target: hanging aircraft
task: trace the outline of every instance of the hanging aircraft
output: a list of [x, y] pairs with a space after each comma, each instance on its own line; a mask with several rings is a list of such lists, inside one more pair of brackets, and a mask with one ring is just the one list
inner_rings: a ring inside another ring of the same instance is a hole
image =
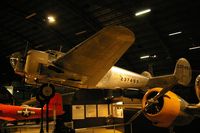
[[140, 114], [144, 114], [146, 118], [150, 120], [154, 126], [166, 128], [170, 128], [170, 132], [172, 132], [173, 127], [176, 126], [183, 126], [188, 124], [192, 122], [192, 120], [196, 117], [200, 118], [200, 75], [198, 75], [195, 82], [195, 89], [198, 100], [199, 98], [199, 103], [195, 104], [193, 104], [189, 103], [168, 89], [162, 88], [158, 88], [160, 87], [150, 89], [146, 92], [142, 100], [142, 103], [141, 110], [138, 110], [130, 119], [128, 123], [130, 123], [137, 118]]
[[[10, 122], [22, 120], [29, 120], [34, 119], [41, 118], [41, 108], [33, 107], [31, 107], [27, 105], [18, 106], [12, 105], [0, 104], [0, 120], [4, 125], [6, 122]], [[56, 115], [56, 116], [64, 114], [62, 102], [62, 98], [61, 94], [57, 93], [56, 93], [54, 97], [50, 99], [48, 107], [49, 112], [48, 115], [49, 117], [53, 117], [55, 113]], [[47, 110], [46, 104], [43, 108], [43, 115], [46, 116], [46, 108]]]
[[24, 77], [27, 84], [36, 85], [43, 85], [42, 89], [47, 90], [41, 92], [48, 92], [47, 96], [52, 92], [49, 84], [52, 84], [54, 86], [65, 86], [74, 88], [95, 89], [95, 88], [102, 89], [121, 89], [132, 88], [147, 89], [154, 86], [165, 87], [170, 87], [178, 83], [184, 85], [188, 85], [191, 79], [191, 70], [189, 62], [183, 58], [179, 59], [176, 65], [174, 73], [170, 75], [159, 76], [157, 77], [152, 77], [150, 73], [143, 74], [139, 74], [114, 66], [114, 65], [119, 59], [135, 41], [135, 36], [133, 32], [127, 28], [122, 26], [109, 26], [104, 28], [66, 53], [59, 51], [49, 50], [45, 51], [33, 50], [29, 50], [26, 57], [24, 68], [20, 61], [22, 59], [15, 52], [10, 58], [12, 64], [16, 73]]

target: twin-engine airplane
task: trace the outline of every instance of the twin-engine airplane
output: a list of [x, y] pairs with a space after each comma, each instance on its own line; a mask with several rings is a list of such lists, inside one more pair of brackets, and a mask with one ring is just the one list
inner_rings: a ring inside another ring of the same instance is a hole
[[[157, 77], [152, 77], [150, 73], [146, 73], [145, 75], [139, 74], [114, 66], [114, 65], [119, 59], [135, 41], [135, 37], [134, 33], [130, 30], [122, 26], [110, 26], [104, 28], [95, 34], [72, 49], [66, 53], [51, 50], [45, 51], [32, 50], [28, 51], [25, 64], [25, 67], [20, 67], [24, 65], [22, 65], [19, 58], [16, 53], [11, 56], [11, 64], [13, 64], [14, 69], [16, 73], [24, 76], [26, 83], [34, 85], [39, 85], [47, 83], [55, 85], [72, 87], [76, 88], [93, 89], [97, 88], [102, 89], [119, 89], [134, 88], [147, 89], [154, 86], [165, 87], [170, 87], [178, 83], [184, 85], [188, 85], [191, 79], [191, 70], [190, 65], [187, 60], [183, 58], [179, 59], [176, 65], [174, 73], [170, 75], [159, 76]], [[17, 58], [19, 62], [15, 63]]]
[[[198, 100], [199, 98], [199, 103], [197, 104], [191, 104], [186, 101], [174, 93], [170, 91], [168, 91], [163, 88], [153, 88], [148, 90], [145, 94], [142, 100], [142, 109], [133, 115], [129, 122], [129, 123], [134, 120], [143, 112], [144, 115], [151, 121], [154, 126], [168, 128], [172, 128], [175, 126], [181, 126], [189, 124], [196, 117], [200, 117], [200, 75], [198, 75], [195, 82], [195, 89]], [[164, 92], [162, 91], [165, 90], [165, 93], [161, 93], [159, 92]]]
[[[17, 106], [12, 105], [0, 104], [0, 119], [2, 122], [3, 125], [4, 123], [9, 122], [23, 120], [29, 120], [34, 119], [41, 118], [41, 108], [31, 107], [27, 105]], [[50, 99], [50, 101], [48, 107], [49, 111], [48, 116], [51, 117], [53, 117], [55, 113], [56, 115], [56, 116], [64, 114], [62, 102], [62, 96], [58, 93], [56, 93], [54, 97]], [[43, 115], [46, 116], [46, 110], [47, 108], [45, 104], [43, 111], [44, 112]]]

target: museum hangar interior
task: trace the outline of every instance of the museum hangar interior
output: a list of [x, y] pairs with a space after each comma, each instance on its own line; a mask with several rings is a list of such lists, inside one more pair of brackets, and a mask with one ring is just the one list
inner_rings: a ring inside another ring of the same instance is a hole
[[[7, 0], [0, 3], [1, 10], [0, 29], [0, 59], [1, 63], [0, 76], [0, 82], [1, 86], [12, 86], [13, 94], [11, 95], [5, 90], [1, 88], [0, 98], [1, 103], [19, 105], [37, 95], [37, 88], [25, 83], [24, 77], [16, 74], [10, 63], [10, 56], [16, 52], [20, 52], [23, 59], [31, 49], [44, 51], [49, 50], [56, 50], [65, 53], [105, 27], [118, 25], [126, 27], [135, 34], [135, 41], [114, 65], [140, 74], [144, 71], [148, 71], [154, 76], [159, 76], [173, 73], [176, 62], [180, 58], [186, 58], [190, 63], [192, 70], [192, 81], [185, 87], [178, 85], [174, 86], [171, 90], [190, 103], [198, 103], [194, 88], [196, 76], [200, 74], [200, 65], [199, 61], [200, 57], [200, 28], [199, 24], [200, 22], [199, 15], [200, 1], [178, 0], [169, 1], [159, 0], [80, 0], [57, 0], [43, 1], [39, 0], [29, 1], [24, 0], [18, 1]], [[63, 95], [63, 105], [65, 113], [62, 117], [64, 122], [73, 122], [73, 128], [77, 130], [83, 128], [91, 128], [117, 124], [126, 123], [137, 110], [123, 109], [123, 114], [115, 113], [116, 117], [109, 119], [109, 114], [112, 112], [111, 105], [123, 97], [129, 98], [133, 101], [142, 98], [145, 93], [141, 92], [128, 90], [92, 89], [88, 90], [82, 89], [76, 89], [69, 87], [58, 86], [55, 90]], [[161, 132], [169, 132], [169, 129], [154, 127], [150, 121], [141, 115], [129, 124], [120, 126], [119, 132], [143, 132], [148, 131]], [[200, 128], [198, 125], [200, 121], [198, 117], [188, 125], [174, 127], [175, 132], [189, 131], [193, 129], [197, 132]], [[95, 108], [95, 113], [88, 114], [86, 112], [88, 105]], [[138, 15], [139, 11], [146, 11], [146, 13]], [[100, 113], [100, 110], [104, 110], [107, 107], [107, 111]], [[113, 127], [103, 127], [107, 129], [114, 128]]]

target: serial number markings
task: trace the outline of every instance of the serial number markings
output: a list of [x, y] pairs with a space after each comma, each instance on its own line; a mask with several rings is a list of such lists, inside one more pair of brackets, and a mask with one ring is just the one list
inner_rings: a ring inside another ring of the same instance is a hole
[[121, 81], [125, 82], [138, 83], [139, 83], [139, 80], [131, 78], [123, 77], [121, 75]]

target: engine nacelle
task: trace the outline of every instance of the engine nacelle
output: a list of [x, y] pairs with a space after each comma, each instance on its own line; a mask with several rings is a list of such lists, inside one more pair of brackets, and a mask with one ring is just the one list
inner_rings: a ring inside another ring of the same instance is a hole
[[46, 65], [48, 65], [48, 53], [47, 53], [40, 51], [34, 50], [30, 50], [27, 55], [25, 67], [24, 71], [26, 76], [25, 82], [30, 84], [34, 84], [35, 82], [35, 81], [39, 75], [40, 74], [40, 70], [41, 64]]
[[187, 124], [192, 121], [193, 118], [194, 117], [189, 114], [185, 112], [184, 111], [184, 110], [188, 104], [187, 102], [178, 96], [174, 93], [170, 91], [169, 91], [162, 97], [158, 98], [158, 100], [150, 106], [147, 108], [145, 108], [146, 105], [149, 99], [153, 98], [156, 95], [163, 89], [161, 88], [152, 88], [154, 89], [149, 89], [142, 99], [142, 109], [144, 113], [145, 116], [152, 122], [154, 126], [163, 127], [169, 127], [172, 125], [183, 125]]
[[200, 101], [200, 75], [198, 75], [195, 81], [195, 87], [196, 95], [199, 101]]
[[48, 51], [46, 51], [30, 50], [27, 55], [26, 60], [26, 62], [24, 70], [26, 78], [25, 81], [30, 84], [35, 84], [36, 80], [40, 77], [43, 77], [43, 79], [47, 79], [44, 77], [48, 75], [49, 73], [50, 75], [50, 70], [46, 68], [53, 63], [52, 62], [62, 56], [63, 54], [62, 52], [50, 50]]

